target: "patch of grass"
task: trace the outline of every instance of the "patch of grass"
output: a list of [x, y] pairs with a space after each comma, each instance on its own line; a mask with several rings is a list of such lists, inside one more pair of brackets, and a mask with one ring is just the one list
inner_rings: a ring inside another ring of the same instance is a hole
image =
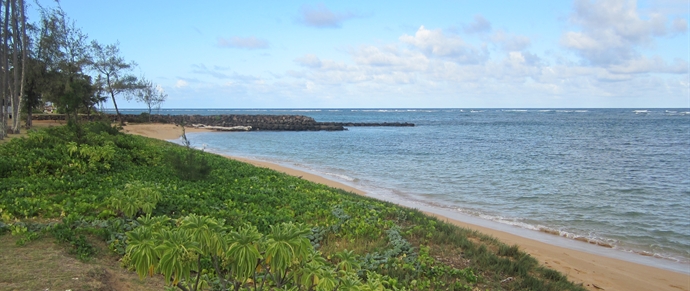
[[[0, 140], [0, 145], [8, 142], [13, 139], [18, 138], [27, 137], [30, 130], [35, 130], [48, 127], [59, 126], [63, 125], [65, 123], [62, 121], [33, 121], [33, 125], [31, 129], [26, 129], [24, 120], [22, 123], [22, 128], [19, 134], [10, 134], [5, 138]], [[10, 119], [8, 125], [11, 121]]]
[[[65, 248], [55, 243], [55, 239], [49, 236], [44, 237], [28, 243], [24, 246], [16, 246], [17, 237], [8, 235], [0, 235], [0, 264], [3, 270], [0, 274], [0, 290], [102, 290], [161, 290], [164, 286], [164, 280], [160, 276], [140, 281], [136, 274], [121, 268], [117, 257], [110, 255], [104, 255], [96, 258], [86, 263], [79, 260], [76, 256], [68, 254]], [[107, 249], [103, 249], [97, 253], [104, 254], [108, 253]], [[103, 243], [99, 248], [106, 248]]]
[[[476, 231], [457, 227], [453, 225], [425, 215], [414, 210], [409, 210], [406, 220], [402, 223], [407, 228], [406, 236], [417, 248], [421, 245], [428, 245], [430, 249], [429, 255], [437, 261], [458, 269], [468, 268], [479, 271], [480, 279], [476, 286], [477, 290], [554, 290], [585, 290], [582, 286], [575, 285], [568, 281], [567, 277], [557, 271], [540, 266], [537, 260], [528, 254], [520, 250], [517, 245], [509, 246], [494, 238]], [[433, 225], [433, 230], [429, 229], [428, 225]], [[425, 224], [426, 228], [418, 227]]]

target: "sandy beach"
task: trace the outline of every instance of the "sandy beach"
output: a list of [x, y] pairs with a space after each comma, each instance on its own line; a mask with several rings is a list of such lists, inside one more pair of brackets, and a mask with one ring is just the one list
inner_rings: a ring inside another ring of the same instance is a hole
[[[589, 290], [683, 290], [690, 291], [690, 273], [680, 273], [593, 254], [553, 245], [492, 229], [471, 224], [432, 213], [426, 213], [464, 228], [473, 229], [495, 237], [509, 245], [517, 244], [521, 249], [534, 257], [544, 264], [567, 275], [570, 280], [576, 283], [581, 283]], [[227, 157], [252, 164], [256, 166], [268, 168], [311, 181], [363, 195], [367, 195], [362, 191], [354, 188], [320, 176], [270, 163], [234, 157]], [[171, 124], [132, 124], [124, 127], [124, 133], [135, 134], [165, 140], [176, 139], [183, 133], [181, 128]], [[206, 129], [186, 128], [186, 132], [210, 132]]]

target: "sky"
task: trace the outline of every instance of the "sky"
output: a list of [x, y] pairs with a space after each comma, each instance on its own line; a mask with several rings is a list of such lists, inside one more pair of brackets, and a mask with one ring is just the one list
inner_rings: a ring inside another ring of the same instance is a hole
[[[690, 108], [690, 40], [688, 29], [690, 5], [688, 0], [628, 1], [624, 0], [524, 1], [357, 1], [300, 2], [296, 1], [217, 1], [135, 0], [103, 1], [59, 0], [62, 8], [91, 39], [106, 44], [118, 42], [123, 58], [138, 63], [132, 73], [153, 80], [169, 97], [161, 108]], [[142, 104], [117, 100], [120, 108], [143, 108]], [[29, 13], [29, 21], [38, 21], [38, 13]]]

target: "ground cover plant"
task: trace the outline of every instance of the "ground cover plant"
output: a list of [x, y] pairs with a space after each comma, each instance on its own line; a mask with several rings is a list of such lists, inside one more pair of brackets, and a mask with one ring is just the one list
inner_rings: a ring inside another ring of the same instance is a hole
[[[413, 210], [313, 183], [277, 172], [161, 141], [123, 134], [104, 123], [85, 124], [79, 136], [68, 127], [53, 127], [32, 132], [25, 138], [14, 139], [0, 146], [0, 233], [16, 237], [17, 245], [26, 245], [52, 237], [77, 258], [88, 261], [99, 251], [92, 242], [102, 242], [108, 246], [108, 251], [121, 257], [121, 265], [142, 277], [162, 276], [168, 287], [183, 290], [584, 290], [559, 273], [539, 265], [537, 261], [514, 246], [508, 246], [490, 237], [446, 223]], [[181, 175], [179, 161], [191, 161], [203, 167], [187, 166], [187, 169], [204, 169], [201, 175]]]

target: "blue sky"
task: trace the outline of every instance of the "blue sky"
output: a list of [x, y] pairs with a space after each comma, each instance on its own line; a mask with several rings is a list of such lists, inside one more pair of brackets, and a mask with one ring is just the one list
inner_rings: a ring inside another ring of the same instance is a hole
[[[60, 0], [62, 8], [90, 38], [106, 44], [118, 41], [124, 58], [137, 62], [136, 75], [144, 75], [159, 85], [169, 96], [162, 108], [348, 108], [371, 107], [537, 108], [592, 107], [690, 107], [689, 75], [690, 45], [688, 26], [690, 6], [687, 0], [627, 1], [614, 0], [534, 1], [334, 1], [327, 2], [263, 1], [107, 1]], [[122, 102], [124, 108], [144, 107], [140, 104]]]

